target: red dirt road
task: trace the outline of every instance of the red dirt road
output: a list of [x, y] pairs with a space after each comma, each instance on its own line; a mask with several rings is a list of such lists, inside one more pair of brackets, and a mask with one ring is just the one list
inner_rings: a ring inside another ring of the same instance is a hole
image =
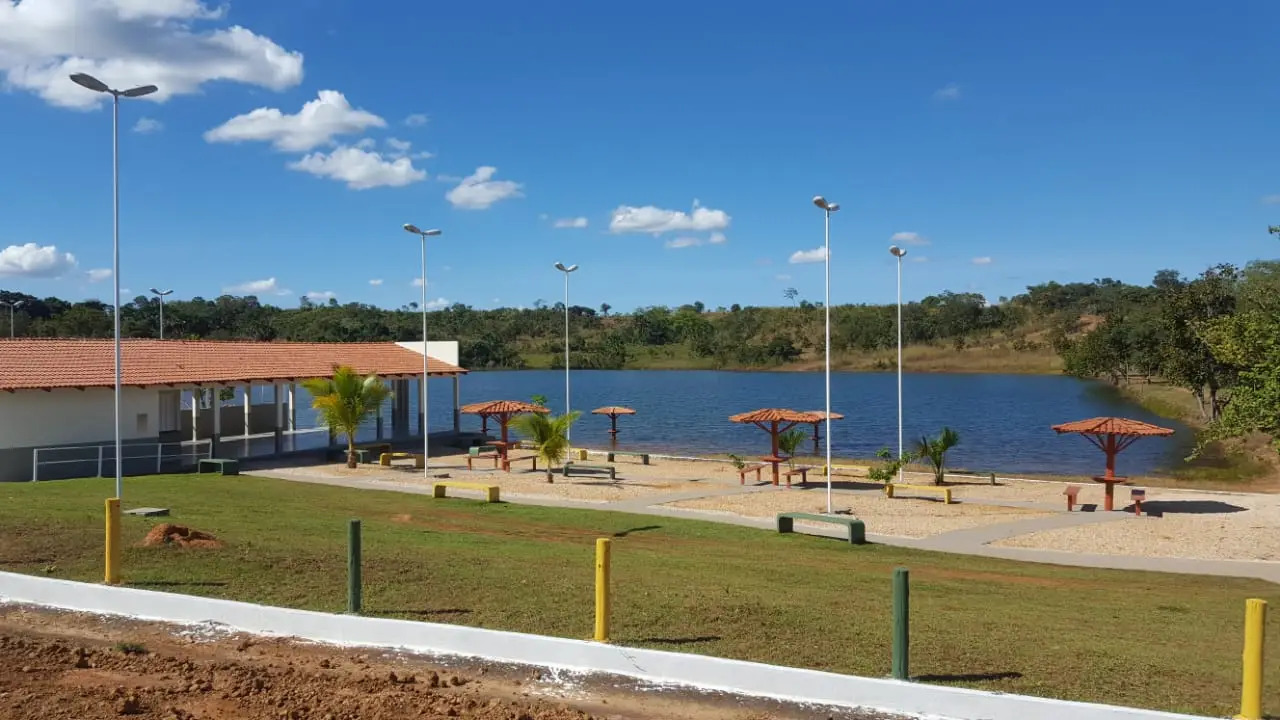
[[0, 605], [0, 717], [10, 720], [90, 720], [124, 718], [154, 720], [430, 720], [457, 718], [468, 720], [801, 720], [823, 719], [874, 720], [879, 716], [839, 711], [834, 712], [726, 697], [655, 691], [603, 680], [567, 688], [528, 668], [448, 667], [427, 659], [228, 634], [196, 636], [190, 629], [118, 619]]

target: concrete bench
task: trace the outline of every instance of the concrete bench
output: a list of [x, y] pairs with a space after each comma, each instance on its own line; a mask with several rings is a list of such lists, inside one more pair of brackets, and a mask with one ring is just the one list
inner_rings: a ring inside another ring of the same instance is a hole
[[782, 533], [794, 533], [794, 521], [799, 520], [813, 522], [822, 522], [846, 526], [848, 533], [848, 540], [850, 544], [865, 544], [866, 542], [864, 522], [854, 517], [835, 516], [797, 512], [779, 513], [776, 518], [777, 532]]
[[233, 475], [238, 475], [238, 461], [234, 459], [204, 458], [198, 461], [197, 466], [198, 473], [205, 473], [207, 468], [211, 472], [226, 476]]
[[498, 468], [501, 457], [501, 453], [495, 451], [485, 453], [469, 454], [467, 457], [467, 466], [468, 470], [473, 470], [473, 461], [480, 459], [492, 459], [494, 469]]
[[650, 454], [648, 453], [628, 451], [609, 451], [606, 458], [607, 462], [613, 463], [615, 460], [615, 456], [623, 456], [638, 457], [643, 465], [650, 465]]
[[538, 455], [525, 455], [527, 456], [513, 457], [509, 457], [504, 460], [504, 465], [503, 469], [509, 472], [512, 464], [518, 462], [527, 461], [531, 461], [533, 470], [537, 471], [538, 459]]
[[499, 502], [500, 494], [500, 487], [496, 485], [491, 485], [480, 483], [475, 483], [460, 481], [441, 481], [433, 483], [432, 487], [434, 498], [442, 498], [446, 497], [446, 489], [452, 487], [452, 488], [469, 490], [484, 492], [486, 497], [486, 502], [493, 503]]
[[565, 477], [570, 477], [574, 472], [587, 474], [598, 473], [602, 474], [607, 473], [611, 481], [616, 479], [616, 467], [611, 465], [590, 465], [571, 462], [565, 462], [562, 472]]
[[806, 466], [789, 469], [782, 474], [786, 479], [787, 488], [791, 486], [791, 480], [793, 476], [798, 475], [800, 476], [802, 485], [807, 485], [807, 473], [817, 468]]
[[900, 488], [907, 491], [915, 493], [931, 493], [941, 495], [944, 504], [948, 504], [952, 503], [952, 496], [950, 488], [936, 486], [904, 484], [898, 483], [887, 483], [885, 486], [885, 493], [888, 498], [895, 498], [895, 488]]
[[425, 457], [423, 454], [403, 452], [384, 452], [379, 455], [379, 465], [384, 466], [391, 466], [393, 460], [405, 460], [410, 459], [414, 460], [414, 467], [420, 469], [425, 467]]
[[740, 484], [745, 484], [745, 479], [746, 475], [754, 471], [756, 476], [756, 481], [761, 481], [761, 471], [766, 468], [770, 467], [768, 464], [763, 463], [744, 467], [738, 470], [738, 473], [740, 477]]
[[383, 453], [389, 453], [393, 451], [392, 447], [390, 443], [366, 443], [368, 444], [357, 445], [355, 448], [359, 457], [362, 452], [369, 457], [378, 457]]
[[474, 446], [468, 448], [468, 454], [473, 457], [484, 455], [491, 453], [496, 453], [499, 449], [494, 445], [482, 444]]
[[1076, 485], [1070, 485], [1061, 493], [1066, 497], [1067, 511], [1071, 512], [1078, 501], [1078, 496], [1082, 486]]

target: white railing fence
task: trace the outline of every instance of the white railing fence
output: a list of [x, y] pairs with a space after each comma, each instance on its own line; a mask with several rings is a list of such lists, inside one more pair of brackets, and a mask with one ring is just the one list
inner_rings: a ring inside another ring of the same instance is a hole
[[[114, 475], [115, 450], [114, 443], [94, 445], [36, 448], [32, 449], [32, 482], [40, 480], [42, 468], [47, 468], [50, 475], [61, 478], [95, 475], [102, 478], [109, 469]], [[194, 442], [152, 443], [127, 443], [122, 446], [121, 466], [132, 466], [136, 470], [143, 467], [156, 473], [195, 466], [199, 459], [211, 457], [212, 448], [209, 439]], [[63, 473], [54, 472], [54, 468], [63, 468]]]

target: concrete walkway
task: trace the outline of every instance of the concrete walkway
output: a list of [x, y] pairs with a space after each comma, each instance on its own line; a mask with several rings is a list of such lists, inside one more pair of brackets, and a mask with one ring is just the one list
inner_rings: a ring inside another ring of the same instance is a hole
[[[913, 538], [868, 534], [868, 540], [873, 543], [924, 550], [1066, 566], [1249, 578], [1280, 584], [1280, 562], [1240, 560], [1218, 560], [1095, 554], [1025, 548], [993, 547], [990, 543], [1019, 535], [1081, 525], [1131, 520], [1132, 516], [1119, 512], [1063, 513], [947, 532], [924, 538]], [[735, 495], [766, 490], [769, 486], [727, 486], [616, 501], [594, 501], [545, 496], [503, 494], [503, 500], [515, 504], [617, 512], [704, 521], [771, 530], [775, 527], [773, 518], [744, 516], [733, 513], [677, 508], [665, 504], [687, 500]], [[257, 476], [314, 484], [430, 495], [432, 489], [424, 484], [387, 480], [324, 477], [255, 469], [246, 471]], [[848, 538], [843, 528], [834, 525], [829, 528], [806, 528], [805, 534], [842, 539]], [[459, 496], [482, 499], [480, 492], [452, 491]]]

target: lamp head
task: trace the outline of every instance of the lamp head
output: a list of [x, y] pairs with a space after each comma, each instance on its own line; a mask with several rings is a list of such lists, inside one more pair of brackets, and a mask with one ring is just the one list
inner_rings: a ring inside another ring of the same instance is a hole
[[836, 212], [840, 207], [838, 203], [831, 203], [822, 196], [818, 195], [813, 198], [814, 205], [828, 212]]
[[571, 265], [566, 267], [562, 262], [558, 262], [554, 264], [556, 269], [566, 273], [570, 273], [578, 269], [578, 265]]
[[109, 93], [110, 89], [106, 84], [89, 74], [85, 73], [77, 73], [70, 75], [70, 79], [77, 84], [90, 90], [103, 93]]
[[408, 232], [415, 234], [421, 234], [422, 232], [416, 225], [410, 224], [404, 224], [403, 229]]
[[133, 88], [120, 92], [120, 95], [127, 97], [134, 98], [152, 94], [158, 91], [158, 88], [154, 85], [147, 85]]
[[889, 248], [889, 252], [900, 259], [907, 254], [907, 250], [903, 248], [894, 245]]
[[1268, 230], [1270, 234], [1280, 234], [1280, 226], [1272, 225], [1274, 226], [1269, 226]]

